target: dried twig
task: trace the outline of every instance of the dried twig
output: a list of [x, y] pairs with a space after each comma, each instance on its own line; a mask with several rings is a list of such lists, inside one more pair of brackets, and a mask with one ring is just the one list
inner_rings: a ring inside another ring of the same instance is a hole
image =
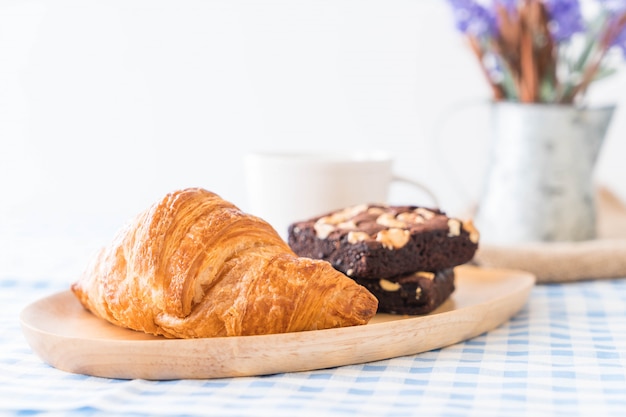
[[[610, 23], [602, 33], [601, 37], [587, 44], [573, 69], [579, 67], [582, 74], [579, 80], [574, 82], [567, 79], [562, 83], [556, 69], [559, 62], [559, 45], [554, 39], [550, 30], [551, 17], [543, 0], [518, 0], [515, 8], [506, 8], [502, 2], [494, 2], [497, 31], [497, 36], [480, 39], [473, 35], [469, 35], [469, 43], [472, 51], [479, 61], [481, 70], [489, 82], [495, 100], [518, 100], [524, 102], [556, 101], [565, 104], [572, 103], [584, 95], [589, 86], [604, 69], [603, 64], [607, 53], [617, 38], [626, 28], [626, 11], [620, 16], [612, 16], [606, 21]], [[485, 61], [488, 54], [494, 54], [497, 62], [496, 70], [501, 73], [495, 79]]]

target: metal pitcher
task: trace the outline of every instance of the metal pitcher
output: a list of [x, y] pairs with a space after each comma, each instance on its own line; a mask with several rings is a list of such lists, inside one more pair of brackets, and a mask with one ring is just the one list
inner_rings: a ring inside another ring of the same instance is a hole
[[598, 108], [585, 108], [563, 105], [498, 102], [493, 104], [491, 122], [491, 152], [483, 191], [478, 203], [475, 222], [481, 234], [481, 241], [491, 244], [513, 244], [530, 242], [577, 241], [593, 239], [596, 235], [596, 214], [594, 184], [594, 170], [599, 152], [614, 111], [614, 106]]

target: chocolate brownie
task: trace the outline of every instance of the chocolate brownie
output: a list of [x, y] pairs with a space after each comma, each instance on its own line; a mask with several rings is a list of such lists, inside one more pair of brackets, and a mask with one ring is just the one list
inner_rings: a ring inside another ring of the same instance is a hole
[[478, 246], [479, 234], [470, 221], [464, 222], [458, 219], [449, 217], [440, 210], [414, 206], [360, 205], [343, 209], [310, 219], [293, 223], [288, 228], [288, 243], [297, 255], [329, 261], [336, 269], [353, 278], [385, 278], [408, 274], [418, 271], [436, 272], [468, 262], [473, 258]]
[[382, 279], [364, 279], [358, 278], [354, 280], [369, 290], [379, 300], [378, 313], [384, 313], [410, 315], [420, 315], [430, 313], [442, 304], [452, 293], [455, 289], [454, 282], [455, 277], [453, 268], [437, 272], [418, 272], [394, 278]]

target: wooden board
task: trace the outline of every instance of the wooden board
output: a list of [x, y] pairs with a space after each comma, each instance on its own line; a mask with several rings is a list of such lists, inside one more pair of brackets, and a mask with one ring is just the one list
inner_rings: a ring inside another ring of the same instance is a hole
[[620, 279], [626, 277], [626, 203], [616, 194], [604, 186], [599, 186], [596, 194], [598, 215], [597, 238], [585, 241], [541, 242], [531, 242], [507, 245], [491, 245], [481, 240], [479, 249], [472, 260], [474, 264], [488, 268], [501, 268], [523, 270], [535, 275], [537, 284], [552, 283], [562, 283], [593, 280]]
[[522, 271], [501, 269], [482, 269], [471, 266], [457, 267], [456, 291], [441, 307], [431, 314], [422, 316], [399, 316], [379, 314], [367, 325], [344, 328], [271, 335], [190, 339], [166, 339], [114, 326], [86, 312], [69, 290], [42, 299], [26, 307], [20, 315], [23, 332], [32, 349], [47, 363], [64, 371], [103, 377], [130, 379], [136, 378], [161, 380], [190, 378], [194, 379], [260, 375], [318, 369], [368, 362], [419, 353], [461, 342], [493, 329], [505, 322], [523, 307], [535, 282], [534, 275]]

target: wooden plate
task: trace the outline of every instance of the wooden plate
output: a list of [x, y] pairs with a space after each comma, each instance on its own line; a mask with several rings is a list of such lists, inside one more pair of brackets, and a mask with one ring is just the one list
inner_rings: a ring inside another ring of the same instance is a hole
[[47, 363], [64, 371], [103, 377], [130, 379], [134, 378], [151, 379], [213, 378], [258, 375], [319, 369], [367, 362], [414, 354], [454, 344], [479, 335], [504, 323], [523, 307], [535, 282], [535, 276], [523, 271], [500, 269], [483, 269], [467, 265], [457, 268], [456, 291], [441, 307], [429, 315], [409, 316], [378, 315], [367, 325], [344, 328], [271, 335], [196, 339], [166, 339], [114, 326], [86, 312], [69, 290], [42, 299], [26, 307], [20, 315], [23, 332], [32, 349]]

